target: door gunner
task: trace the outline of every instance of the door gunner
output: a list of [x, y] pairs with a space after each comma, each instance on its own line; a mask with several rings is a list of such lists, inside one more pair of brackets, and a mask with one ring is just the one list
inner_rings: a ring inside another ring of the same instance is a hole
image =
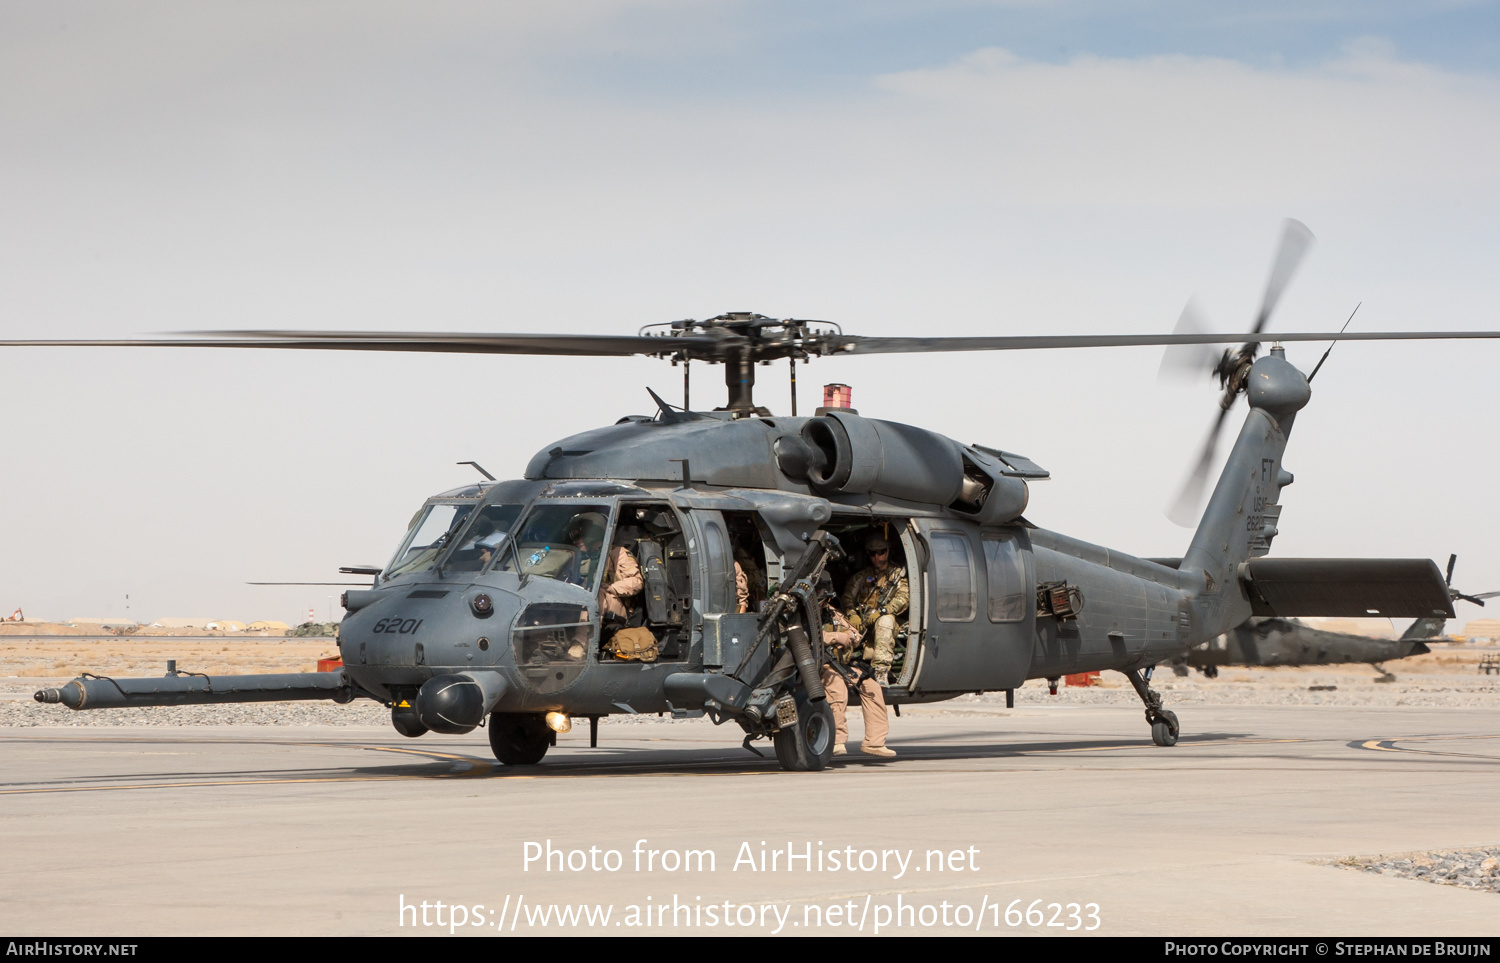
[[850, 578], [841, 597], [841, 606], [855, 630], [863, 636], [873, 625], [873, 638], [865, 643], [866, 654], [876, 681], [882, 685], [889, 685], [889, 674], [894, 658], [898, 617], [905, 615], [909, 602], [909, 587], [904, 567], [891, 565], [889, 540], [878, 534], [870, 534], [863, 544], [872, 564]]

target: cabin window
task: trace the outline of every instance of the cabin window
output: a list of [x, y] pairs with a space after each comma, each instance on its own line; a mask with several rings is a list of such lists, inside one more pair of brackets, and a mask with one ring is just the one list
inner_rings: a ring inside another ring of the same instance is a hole
[[987, 574], [988, 602], [987, 608], [989, 620], [993, 622], [1020, 622], [1025, 616], [1028, 597], [1025, 574], [1024, 560], [1014, 538], [1007, 534], [983, 534], [982, 539]]
[[972, 621], [975, 615], [975, 584], [970, 546], [967, 537], [956, 533], [934, 532], [931, 536], [935, 582], [935, 605], [937, 617], [940, 621], [953, 622]]

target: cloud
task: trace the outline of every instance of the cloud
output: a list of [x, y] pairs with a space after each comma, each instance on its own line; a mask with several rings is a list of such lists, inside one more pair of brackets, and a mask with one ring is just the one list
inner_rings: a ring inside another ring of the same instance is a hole
[[947, 66], [884, 75], [875, 83], [890, 95], [889, 114], [903, 117], [908, 164], [941, 170], [996, 201], [1146, 207], [1246, 205], [1272, 199], [1288, 203], [1374, 195], [1390, 189], [1492, 202], [1495, 196], [1494, 170], [1500, 151], [1500, 81], [1396, 60], [1388, 43], [1366, 38], [1348, 45], [1340, 56], [1312, 69], [1256, 67], [1229, 59], [1181, 56], [1117, 59], [1083, 56], [1062, 64], [1027, 61], [997, 47], [976, 51]]
[[[147, 6], [59, 29], [42, 10], [0, 38], [0, 178], [9, 186], [0, 249], [0, 311], [7, 337], [121, 335], [188, 329], [254, 327], [632, 331], [637, 324], [742, 309], [830, 318], [863, 335], [1166, 330], [1194, 290], [1223, 326], [1252, 316], [1280, 217], [1300, 216], [1321, 242], [1277, 315], [1281, 331], [1340, 323], [1357, 300], [1367, 327], [1487, 326], [1494, 301], [1497, 82], [1398, 57], [1381, 39], [1358, 39], [1316, 65], [1289, 67], [1204, 56], [1079, 56], [1057, 63], [996, 48], [884, 59], [929, 66], [896, 72], [843, 53], [838, 70], [770, 84], [734, 5], [622, 23], [621, 8], [603, 4], [554, 13], [539, 5], [444, 7], [427, 19], [408, 6], [216, 7]], [[0, 571], [18, 602], [79, 597], [77, 549], [109, 530], [111, 557], [90, 562], [99, 579], [140, 569], [170, 608], [266, 614], [230, 603], [244, 578], [301, 578], [385, 553], [420, 496], [457, 484], [452, 462], [471, 458], [513, 476], [538, 447], [646, 404], [641, 382], [675, 397], [681, 372], [642, 361], [557, 364], [529, 359], [49, 354], [14, 355], [0, 396], [15, 417], [10, 448], [45, 456], [0, 479], [8, 504], [43, 508], [8, 515]], [[1038, 520], [1135, 551], [1181, 551], [1156, 510], [1214, 409], [1211, 389], [1187, 402], [1151, 398], [1156, 355], [1142, 352], [822, 360], [803, 380], [856, 382], [861, 409], [1028, 453], [1058, 473], [1034, 506]], [[1348, 530], [1393, 537], [1366, 524], [1390, 503], [1316, 486], [1357, 477], [1343, 464], [1378, 446], [1455, 453], [1491, 432], [1489, 348], [1342, 346], [1318, 381], [1319, 407], [1298, 424], [1298, 509], [1307, 520], [1328, 506], [1365, 512]], [[231, 531], [242, 517], [266, 518], [263, 547], [176, 530], [179, 516]], [[181, 463], [101, 477], [151, 451], [191, 451]], [[697, 404], [718, 400], [719, 370], [693, 370]], [[257, 470], [215, 468], [216, 451], [253, 451]], [[780, 410], [783, 372], [763, 372], [765, 402]], [[746, 83], [695, 83], [708, 70], [741, 71]], [[655, 58], [689, 66], [632, 82]], [[1390, 386], [1449, 393], [1419, 405]], [[1451, 489], [1443, 504], [1480, 505], [1480, 496]], [[1150, 467], [1121, 471], [1101, 490], [1099, 465]], [[1306, 554], [1351, 553], [1352, 545], [1302, 547]], [[1293, 360], [1311, 367], [1316, 349], [1293, 347]]]

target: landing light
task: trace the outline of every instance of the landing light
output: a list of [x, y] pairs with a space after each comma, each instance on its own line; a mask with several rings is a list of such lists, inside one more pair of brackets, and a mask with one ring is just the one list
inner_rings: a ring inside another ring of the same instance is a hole
[[545, 722], [548, 727], [555, 732], [560, 733], [565, 733], [571, 731], [571, 720], [569, 716], [563, 713], [554, 711], [546, 713]]

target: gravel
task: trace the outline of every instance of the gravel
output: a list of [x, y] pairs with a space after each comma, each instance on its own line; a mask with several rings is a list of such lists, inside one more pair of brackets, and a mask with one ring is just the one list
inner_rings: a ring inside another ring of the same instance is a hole
[[1424, 881], [1500, 894], [1500, 846], [1483, 849], [1462, 851], [1444, 850], [1389, 855], [1353, 856], [1330, 861], [1329, 865], [1360, 872]]

